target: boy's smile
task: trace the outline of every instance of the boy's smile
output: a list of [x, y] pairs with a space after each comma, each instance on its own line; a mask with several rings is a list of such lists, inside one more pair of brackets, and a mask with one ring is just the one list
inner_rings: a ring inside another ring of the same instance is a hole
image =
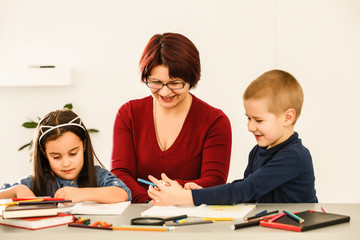
[[254, 134], [257, 141], [258, 140], [262, 137], [262, 135], [258, 135]]
[[269, 101], [267, 98], [261, 98], [259, 99], [249, 99], [244, 101], [244, 105], [247, 118], [248, 116], [248, 130], [253, 133], [257, 142], [259, 146], [264, 147], [270, 148], [275, 146], [288, 139], [293, 133], [293, 127], [285, 123], [286, 121], [285, 114], [276, 115], [268, 111]]

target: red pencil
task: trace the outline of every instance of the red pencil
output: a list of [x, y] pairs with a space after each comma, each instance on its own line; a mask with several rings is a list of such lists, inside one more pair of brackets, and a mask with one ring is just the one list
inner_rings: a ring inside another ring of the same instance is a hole
[[43, 199], [43, 201], [63, 201], [66, 199], [64, 198], [40, 198], [42, 197], [37, 198], [33, 198], [29, 197], [30, 198], [12, 198], [12, 201], [22, 201], [36, 199]]

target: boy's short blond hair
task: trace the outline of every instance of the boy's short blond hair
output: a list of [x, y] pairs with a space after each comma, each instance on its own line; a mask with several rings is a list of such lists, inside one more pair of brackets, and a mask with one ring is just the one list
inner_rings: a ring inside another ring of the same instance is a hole
[[268, 111], [277, 115], [284, 113], [287, 109], [292, 108], [296, 111], [296, 116], [293, 124], [295, 124], [299, 116], [300, 116], [303, 102], [303, 97], [304, 99], [302, 88], [298, 81], [290, 73], [280, 70], [272, 70], [267, 72], [266, 72], [252, 82], [250, 84], [245, 91], [243, 96], [243, 100], [266, 98], [270, 99], [270, 103], [268, 107]]

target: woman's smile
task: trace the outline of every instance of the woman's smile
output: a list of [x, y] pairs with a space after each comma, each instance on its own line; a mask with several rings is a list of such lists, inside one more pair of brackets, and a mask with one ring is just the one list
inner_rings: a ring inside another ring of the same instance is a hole
[[170, 97], [166, 97], [162, 96], [159, 95], [161, 99], [165, 102], [169, 102], [173, 101], [176, 96], [176, 95]]

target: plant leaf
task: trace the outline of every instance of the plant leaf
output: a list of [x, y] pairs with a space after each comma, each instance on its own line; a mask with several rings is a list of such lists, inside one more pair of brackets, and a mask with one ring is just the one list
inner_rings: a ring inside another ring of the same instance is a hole
[[32, 121], [30, 122], [26, 122], [22, 124], [23, 127], [28, 128], [36, 128], [38, 124], [37, 122]]
[[64, 108], [66, 108], [72, 110], [73, 108], [73, 107], [72, 103], [71, 103], [64, 105], [63, 109]]
[[29, 143], [28, 143], [22, 146], [17, 150], [20, 151], [29, 146], [31, 146], [31, 142]]
[[96, 129], [91, 129], [93, 128], [87, 130], [89, 131], [87, 132], [92, 133], [96, 133], [100, 131]]
[[32, 149], [33, 141], [32, 139], [29, 144], [29, 145], [28, 149], [31, 150]]

